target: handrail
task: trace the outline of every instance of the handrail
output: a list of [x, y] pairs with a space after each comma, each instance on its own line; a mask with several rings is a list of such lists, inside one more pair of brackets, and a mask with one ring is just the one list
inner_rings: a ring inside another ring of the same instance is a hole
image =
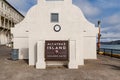
[[102, 49], [109, 50], [113, 50], [120, 51], [120, 49], [115, 49], [103, 48], [99, 48]]
[[113, 49], [105, 48], [101, 48], [97, 50], [99, 54], [101, 51], [103, 54], [104, 55], [108, 55], [108, 56], [120, 58], [120, 49]]

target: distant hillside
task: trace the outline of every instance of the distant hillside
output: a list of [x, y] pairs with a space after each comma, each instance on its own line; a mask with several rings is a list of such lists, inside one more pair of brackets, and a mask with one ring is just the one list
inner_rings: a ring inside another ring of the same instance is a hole
[[120, 45], [120, 40], [118, 40], [116, 41], [105, 42], [101, 42], [101, 44], [110, 45]]

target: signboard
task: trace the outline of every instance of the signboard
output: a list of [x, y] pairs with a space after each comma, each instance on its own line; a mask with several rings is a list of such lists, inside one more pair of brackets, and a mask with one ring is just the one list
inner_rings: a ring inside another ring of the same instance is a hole
[[68, 59], [68, 50], [69, 52], [68, 48], [68, 44], [69, 46], [68, 41], [45, 41], [45, 60], [48, 61], [67, 61]]

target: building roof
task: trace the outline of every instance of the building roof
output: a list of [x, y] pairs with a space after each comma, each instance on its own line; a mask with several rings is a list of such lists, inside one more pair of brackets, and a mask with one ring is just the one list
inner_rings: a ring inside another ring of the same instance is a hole
[[25, 16], [21, 13], [8, 2], [9, 1], [4, 0], [4, 2], [5, 2], [17, 12], [23, 17]]

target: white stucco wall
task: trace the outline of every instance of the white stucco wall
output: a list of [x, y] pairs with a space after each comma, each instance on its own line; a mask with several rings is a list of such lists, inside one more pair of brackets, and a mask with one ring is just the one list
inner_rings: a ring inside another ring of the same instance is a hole
[[[84, 59], [96, 59], [96, 45], [95, 47], [96, 41], [96, 36], [97, 30], [95, 27], [95, 25], [86, 20], [82, 12], [79, 8], [72, 4], [71, 0], [59, 1], [52, 1], [38, 0], [38, 4], [32, 7], [28, 12], [24, 20], [19, 24], [15, 26], [16, 27], [12, 29], [12, 33], [14, 34], [14, 48], [19, 48], [20, 52], [19, 55], [21, 56], [18, 58], [23, 59], [28, 57], [28, 56], [25, 56], [29, 54], [29, 60], [29, 65], [35, 65], [37, 61], [37, 47], [38, 41], [42, 41], [44, 43], [42, 44], [44, 47], [45, 40], [67, 40], [72, 42], [70, 46], [72, 49], [72, 47], [76, 50], [74, 51], [73, 51], [70, 49], [72, 53], [68, 53], [71, 54], [76, 54], [75, 56], [77, 64], [79, 65], [83, 65], [84, 63]], [[50, 18], [51, 13], [59, 13], [59, 22], [55, 23], [56, 22], [52, 23], [50, 20], [51, 16]], [[58, 24], [61, 26], [61, 31], [59, 32], [55, 32], [53, 29], [54, 25], [55, 25]], [[27, 54], [27, 50], [29, 49], [29, 51]], [[44, 48], [43, 51], [41, 52], [44, 52]], [[89, 43], [89, 47], [88, 45]]]
[[[84, 49], [83, 55], [84, 53], [84, 59], [97, 59], [96, 52], [96, 45], [95, 41], [96, 43], [96, 38], [95, 38], [92, 36], [88, 37], [84, 37], [84, 44], [83, 42], [84, 46], [83, 44], [84, 48], [83, 51]], [[93, 49], [92, 50], [92, 48], [93, 48]]]

